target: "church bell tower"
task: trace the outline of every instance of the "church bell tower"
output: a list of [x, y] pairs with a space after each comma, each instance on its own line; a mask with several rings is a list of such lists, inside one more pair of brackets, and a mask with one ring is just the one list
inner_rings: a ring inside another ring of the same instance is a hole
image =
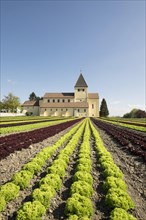
[[74, 87], [75, 97], [75, 102], [87, 102], [88, 92], [88, 86], [82, 74], [83, 73], [81, 73]]

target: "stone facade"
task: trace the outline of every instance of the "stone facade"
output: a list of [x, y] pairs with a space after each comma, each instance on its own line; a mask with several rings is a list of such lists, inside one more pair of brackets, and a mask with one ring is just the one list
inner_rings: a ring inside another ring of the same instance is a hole
[[74, 93], [45, 93], [44, 97], [39, 102], [35, 101], [27, 101], [23, 103], [23, 111], [28, 112], [32, 112], [32, 115], [49, 116], [62, 116], [89, 117], [99, 117], [99, 97], [98, 93], [88, 93], [88, 86], [84, 79], [82, 74], [81, 73], [78, 79], [74, 88]]

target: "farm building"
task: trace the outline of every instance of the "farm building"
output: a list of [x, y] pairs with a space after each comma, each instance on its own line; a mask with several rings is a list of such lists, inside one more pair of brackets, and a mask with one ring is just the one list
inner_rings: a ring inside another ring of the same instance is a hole
[[59, 93], [45, 93], [43, 97], [39, 102], [35, 101], [25, 101], [22, 106], [23, 106], [23, 111], [24, 113], [28, 112], [33, 114], [31, 115], [50, 116], [65, 116], [86, 117], [99, 117], [99, 97], [98, 93], [88, 93], [88, 86], [82, 74], [81, 73], [74, 87], [74, 93], [63, 93], [65, 92]]

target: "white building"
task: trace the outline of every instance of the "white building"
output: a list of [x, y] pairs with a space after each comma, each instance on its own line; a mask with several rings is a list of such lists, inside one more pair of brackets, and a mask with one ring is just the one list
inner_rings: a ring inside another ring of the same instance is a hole
[[86, 117], [99, 117], [99, 97], [98, 93], [88, 93], [88, 86], [82, 74], [81, 73], [74, 87], [74, 92], [72, 93], [63, 93], [65, 92], [59, 93], [46, 93], [40, 101], [25, 101], [22, 106], [23, 106], [23, 112], [32, 112], [32, 115], [49, 116], [65, 116]]

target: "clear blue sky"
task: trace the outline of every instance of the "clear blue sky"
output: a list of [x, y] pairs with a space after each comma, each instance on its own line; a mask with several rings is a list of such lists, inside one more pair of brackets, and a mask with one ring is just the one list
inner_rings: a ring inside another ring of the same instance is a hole
[[99, 92], [100, 99], [105, 98], [109, 107], [110, 115], [122, 115], [134, 108], [138, 108], [145, 109], [145, 26], [145, 1], [123, 1], [121, 0], [109, 1], [27, 1], [2, 0], [1, 3], [1, 99], [10, 92], [20, 97], [21, 103], [28, 99], [30, 93], [34, 91], [37, 96], [43, 96], [45, 92], [73, 92], [75, 84], [79, 76], [81, 68], [84, 77], [88, 85], [89, 92]]

